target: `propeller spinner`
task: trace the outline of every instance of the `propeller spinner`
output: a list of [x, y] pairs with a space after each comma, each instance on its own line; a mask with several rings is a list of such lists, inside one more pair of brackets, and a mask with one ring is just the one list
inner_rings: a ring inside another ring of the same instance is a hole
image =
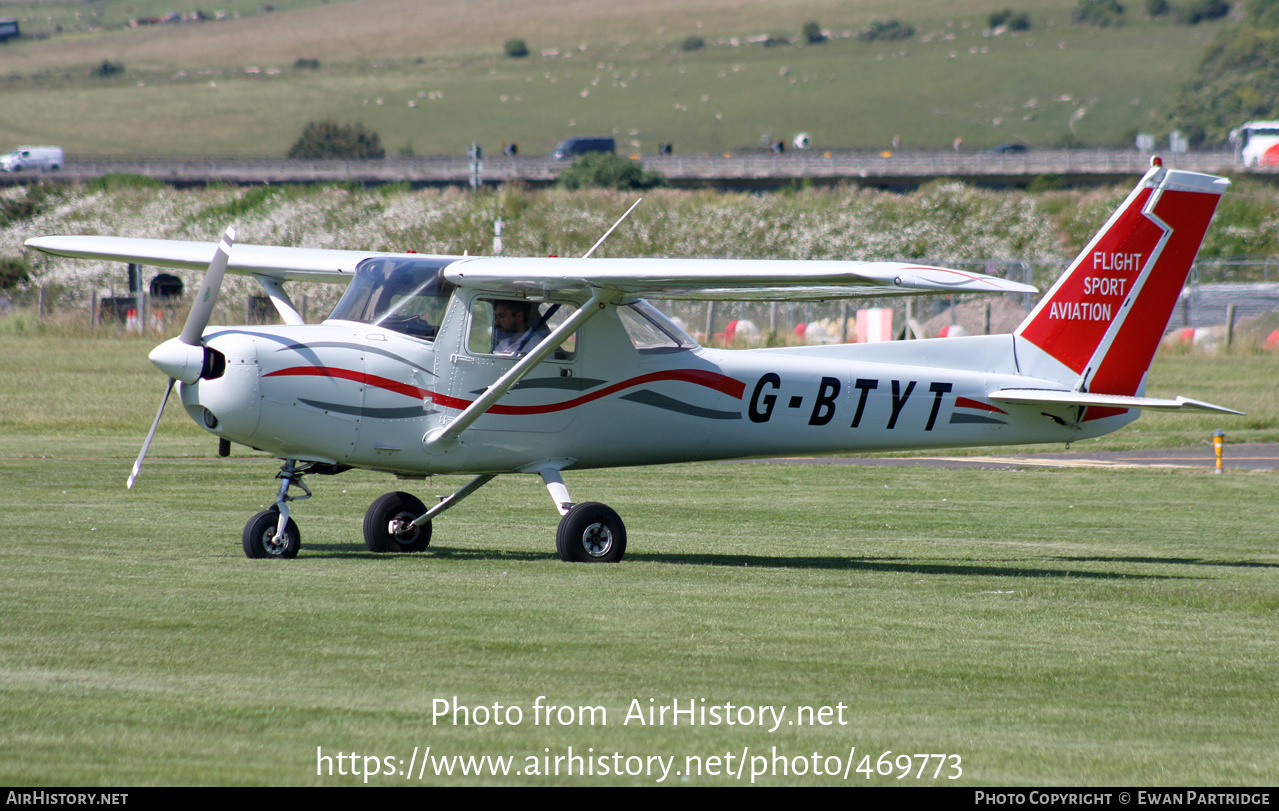
[[174, 385], [178, 381], [190, 384], [219, 375], [223, 361], [216, 352], [208, 349], [203, 342], [203, 333], [211, 316], [229, 260], [229, 255], [236, 238], [235, 227], [228, 227], [218, 245], [214, 256], [196, 294], [195, 300], [179, 337], [165, 342], [155, 348], [148, 356], [153, 364], [170, 376], [154, 421], [145, 439], [127, 482], [128, 488], [132, 488], [156, 431]]

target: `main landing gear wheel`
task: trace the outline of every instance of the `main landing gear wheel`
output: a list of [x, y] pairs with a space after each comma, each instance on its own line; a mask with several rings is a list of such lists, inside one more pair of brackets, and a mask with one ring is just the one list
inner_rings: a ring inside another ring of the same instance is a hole
[[265, 558], [288, 559], [295, 558], [300, 548], [300, 534], [297, 526], [292, 517], [288, 519], [283, 537], [277, 537], [278, 522], [280, 517], [279, 511], [273, 508], [256, 514], [245, 526], [242, 541], [244, 552], [248, 558]]
[[556, 545], [561, 560], [568, 562], [617, 562], [622, 559], [626, 546], [626, 532], [623, 522], [615, 511], [602, 503], [586, 502], [575, 506], [562, 518], [557, 531]]
[[363, 525], [364, 540], [368, 549], [376, 553], [405, 553], [425, 551], [429, 545], [432, 529], [430, 521], [409, 529], [408, 524], [428, 511], [423, 503], [413, 495], [401, 492], [391, 492], [375, 500], [366, 512]]

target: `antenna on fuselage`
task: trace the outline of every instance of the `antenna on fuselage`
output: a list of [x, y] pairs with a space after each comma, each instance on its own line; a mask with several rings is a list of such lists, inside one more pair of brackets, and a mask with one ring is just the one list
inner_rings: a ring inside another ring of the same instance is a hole
[[603, 236], [583, 255], [583, 259], [588, 258], [613, 232], [642, 201], [643, 198], [639, 198]]

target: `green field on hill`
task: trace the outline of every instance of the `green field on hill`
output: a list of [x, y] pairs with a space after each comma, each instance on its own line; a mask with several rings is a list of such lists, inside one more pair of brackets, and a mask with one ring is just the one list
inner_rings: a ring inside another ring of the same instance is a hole
[[[1135, 9], [1123, 28], [1095, 29], [1069, 24], [1070, 2], [1026, 2], [1034, 28], [1018, 35], [987, 31], [988, 16], [1002, 5], [965, 0], [911, 4], [807, 2], [652, 2], [631, 6], [586, 0], [570, 4], [445, 2], [426, 6], [406, 0], [369, 0], [304, 7], [280, 3], [279, 10], [220, 21], [120, 29], [123, 7], [141, 15], [148, 6], [101, 5], [109, 29], [79, 31], [91, 6], [42, 3], [25, 24], [32, 34], [70, 12], [61, 35], [0, 45], [0, 85], [13, 115], [0, 120], [0, 143], [57, 143], [72, 153], [282, 156], [309, 120], [361, 121], [379, 133], [388, 152], [460, 153], [473, 140], [492, 150], [516, 141], [526, 154], [544, 154], [566, 135], [614, 134], [622, 151], [654, 152], [661, 141], [687, 153], [738, 151], [807, 131], [817, 148], [888, 148], [897, 136], [903, 148], [945, 148], [961, 137], [967, 150], [1015, 140], [1042, 147], [1065, 143], [1128, 147], [1137, 131], [1161, 131], [1164, 113], [1222, 24], [1187, 26], [1147, 19]], [[895, 17], [916, 28], [913, 38], [896, 42], [861, 43], [853, 35], [874, 20]], [[799, 44], [800, 27], [817, 20], [832, 37], [817, 45]], [[524, 38], [533, 53], [523, 60], [504, 56], [503, 41]], [[121, 64], [125, 71], [105, 78], [89, 75], [105, 60]], [[793, 43], [766, 48], [751, 37], [784, 34]], [[690, 34], [706, 40], [700, 51], [682, 50]], [[318, 59], [318, 69], [294, 67], [298, 59]]]

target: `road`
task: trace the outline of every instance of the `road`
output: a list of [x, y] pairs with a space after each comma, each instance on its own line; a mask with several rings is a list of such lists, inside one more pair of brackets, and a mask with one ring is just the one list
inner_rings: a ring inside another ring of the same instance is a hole
[[[790, 184], [797, 181], [824, 184], [852, 181], [882, 187], [912, 187], [934, 177], [949, 177], [987, 185], [1023, 185], [1042, 175], [1057, 175], [1064, 182], [1124, 182], [1149, 168], [1150, 155], [1131, 150], [1048, 150], [1009, 154], [944, 151], [934, 152], [812, 151], [771, 154], [763, 151], [720, 155], [636, 155], [647, 167], [661, 172], [672, 185], [760, 188]], [[115, 173], [146, 175], [175, 185], [199, 185], [212, 182], [244, 184], [335, 182], [374, 184], [405, 182], [415, 186], [467, 185], [472, 175], [472, 162], [464, 156], [394, 156], [376, 160], [309, 160], [226, 158], [161, 158], [71, 155], [57, 176], [75, 182]], [[480, 161], [478, 180], [486, 185], [518, 181], [534, 187], [550, 184], [569, 163], [544, 156], [507, 156], [498, 154]], [[1228, 151], [1163, 155], [1165, 166], [1202, 172], [1241, 171]], [[0, 185], [30, 182], [32, 173], [0, 174]], [[1252, 170], [1261, 174], [1275, 174], [1279, 168]]]

